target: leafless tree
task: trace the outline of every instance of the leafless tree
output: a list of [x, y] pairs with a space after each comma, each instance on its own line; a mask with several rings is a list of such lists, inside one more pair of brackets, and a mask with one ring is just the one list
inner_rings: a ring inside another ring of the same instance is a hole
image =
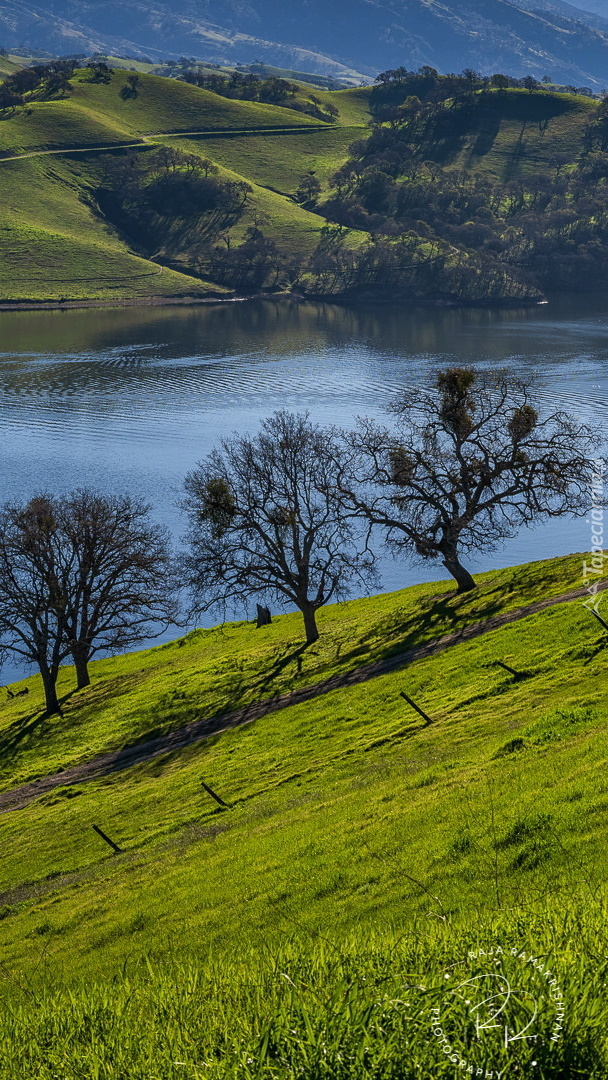
[[105, 496], [84, 488], [56, 501], [57, 519], [64, 543], [68, 586], [65, 604], [66, 631], [76, 671], [78, 689], [89, 685], [88, 663], [95, 654], [122, 651], [157, 635], [177, 621], [176, 588], [167, 530], [151, 522], [149, 505], [128, 495]]
[[85, 489], [57, 498], [42, 494], [23, 506], [6, 506], [0, 516], [0, 643], [4, 649], [38, 666], [42, 677], [48, 715], [59, 710], [56, 685], [60, 664], [70, 655], [74, 661], [79, 689], [89, 684], [88, 662], [96, 653], [122, 650], [156, 635], [175, 620], [176, 612], [170, 554], [166, 531], [151, 522], [147, 505], [129, 496], [103, 496]]
[[236, 435], [227, 438], [185, 480], [189, 551], [184, 560], [185, 574], [193, 595], [195, 613], [215, 608], [237, 610], [251, 598], [268, 597], [295, 605], [303, 614], [307, 643], [318, 639], [316, 613], [324, 604], [347, 595], [353, 586], [365, 586], [373, 581], [374, 557], [361, 540], [356, 523], [341, 513], [334, 488], [340, 453], [337, 438], [311, 423], [306, 415], [278, 412], [264, 421], [256, 436]]
[[43, 681], [47, 715], [60, 711], [56, 685], [60, 664], [69, 655], [63, 599], [64, 591], [62, 560], [55, 516], [51, 502], [43, 496], [32, 500], [25, 506], [5, 506], [0, 515], [0, 642], [4, 655], [8, 652], [25, 661], [37, 665]]
[[348, 466], [341, 469], [340, 484], [344, 508], [383, 530], [387, 544], [398, 552], [442, 561], [462, 592], [475, 588], [474, 580], [461, 561], [462, 553], [493, 550], [522, 527], [540, 519], [583, 514], [589, 507], [589, 485], [596, 466], [591, 455], [598, 442], [590, 428], [562, 411], [539, 417], [531, 380], [512, 379], [500, 371], [483, 375], [470, 368], [451, 368], [437, 374], [434, 390], [404, 392], [390, 408], [396, 420], [392, 430], [365, 419], [354, 433], [344, 436], [350, 452]]

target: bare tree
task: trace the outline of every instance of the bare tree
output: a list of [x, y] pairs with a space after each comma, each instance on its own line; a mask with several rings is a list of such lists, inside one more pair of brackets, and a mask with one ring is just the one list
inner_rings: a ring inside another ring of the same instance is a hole
[[148, 506], [129, 496], [104, 496], [83, 489], [59, 498], [40, 494], [24, 506], [6, 506], [0, 517], [0, 646], [20, 657], [38, 665], [44, 683], [47, 714], [60, 710], [55, 687], [60, 665], [69, 655], [74, 661], [79, 689], [89, 684], [88, 662], [97, 653], [123, 650], [157, 634], [176, 620], [175, 595], [167, 533], [150, 520]]
[[78, 689], [89, 685], [88, 662], [97, 653], [123, 651], [147, 639], [157, 636], [177, 620], [176, 590], [167, 530], [150, 521], [150, 506], [128, 495], [106, 496], [84, 489], [56, 501], [56, 514], [63, 541], [67, 583], [65, 606], [66, 632], [76, 671]]
[[2, 650], [38, 667], [43, 681], [47, 716], [60, 711], [56, 685], [60, 665], [69, 653], [66, 632], [63, 568], [56, 519], [51, 501], [43, 496], [33, 499], [25, 506], [5, 506], [0, 515], [0, 643]]
[[388, 546], [399, 552], [434, 559], [440, 558], [462, 592], [475, 588], [474, 580], [461, 561], [462, 553], [493, 550], [522, 527], [540, 519], [584, 514], [589, 506], [589, 485], [596, 466], [590, 456], [597, 439], [589, 428], [560, 410], [541, 418], [533, 401], [533, 383], [498, 372], [482, 375], [470, 368], [451, 368], [437, 374], [434, 392], [414, 391], [403, 393], [391, 408], [396, 420], [392, 431], [371, 421], [362, 421], [354, 434], [344, 436], [351, 455], [347, 467], [342, 466], [339, 483], [344, 508], [383, 529]]
[[220, 447], [186, 477], [184, 506], [189, 518], [189, 553], [184, 559], [185, 575], [192, 591], [195, 613], [214, 607], [238, 609], [249, 599], [266, 596], [295, 605], [302, 612], [308, 644], [319, 638], [315, 614], [324, 604], [347, 595], [354, 585], [365, 586], [373, 580], [374, 559], [357, 533], [357, 524], [340, 512], [335, 485], [340, 452], [337, 439], [310, 422], [307, 416], [278, 412], [263, 422], [260, 432], [253, 437], [236, 434], [223, 440]]

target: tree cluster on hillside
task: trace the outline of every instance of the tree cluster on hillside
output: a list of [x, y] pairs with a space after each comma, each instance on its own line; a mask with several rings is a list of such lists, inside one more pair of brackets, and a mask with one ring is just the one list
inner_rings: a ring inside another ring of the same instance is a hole
[[229, 98], [248, 101], [258, 101], [263, 103], [279, 105], [312, 116], [322, 121], [331, 122], [338, 117], [339, 111], [333, 103], [321, 101], [318, 96], [311, 91], [304, 91], [296, 84], [275, 76], [262, 77], [252, 73], [245, 74], [238, 71], [227, 73], [221, 71], [201, 72], [193, 69], [185, 72], [180, 78], [189, 83]]
[[[418, 73], [416, 77], [381, 85], [380, 92], [391, 91], [378, 108], [383, 120], [376, 123], [369, 137], [351, 145], [351, 157], [334, 175], [329, 196], [318, 208], [324, 216], [340, 225], [367, 231], [376, 240], [397, 241], [414, 234], [444, 253], [450, 250], [449, 264], [457, 277], [462, 267], [473, 269], [483, 283], [504, 274], [532, 291], [583, 287], [608, 283], [608, 264], [605, 238], [608, 218], [608, 105], [603, 101], [589, 121], [577, 160], [556, 156], [549, 170], [523, 172], [514, 179], [503, 181], [455, 167], [452, 162], [465, 137], [476, 136], [479, 144], [497, 129], [504, 115], [546, 127], [551, 116], [569, 110], [568, 102], [541, 94], [533, 101], [521, 94], [502, 94], [500, 89], [479, 89], [473, 76], [441, 76], [439, 83], [430, 75]], [[460, 93], [454, 94], [454, 79], [460, 84]], [[408, 92], [418, 88], [423, 98]]]
[[402, 67], [385, 71], [377, 75], [371, 97], [371, 112], [381, 122], [390, 121], [399, 116], [399, 111], [406, 99], [411, 98], [429, 104], [438, 103], [449, 99], [459, 102], [480, 91], [515, 89], [524, 89], [531, 93], [545, 89], [549, 83], [552, 89], [568, 94], [595, 97], [593, 90], [588, 86], [576, 87], [570, 84], [557, 86], [551, 83], [549, 77], [539, 81], [531, 75], [519, 78], [499, 73], [487, 76], [468, 68], [460, 73], [441, 74], [431, 66], [424, 65], [415, 71]]
[[148, 153], [132, 152], [119, 157], [109, 156], [103, 159], [103, 181], [97, 192], [98, 203], [106, 216], [123, 231], [134, 238], [149, 255], [164, 251], [174, 255], [186, 249], [192, 259], [220, 233], [235, 224], [244, 212], [251, 188], [244, 182], [221, 179], [217, 166], [208, 159], [179, 151], [171, 147], [162, 147]]
[[76, 61], [61, 59], [45, 64], [22, 68], [8, 75], [0, 87], [0, 113], [24, 104], [26, 98], [44, 100], [63, 95], [72, 88], [69, 80], [73, 77], [76, 66]]

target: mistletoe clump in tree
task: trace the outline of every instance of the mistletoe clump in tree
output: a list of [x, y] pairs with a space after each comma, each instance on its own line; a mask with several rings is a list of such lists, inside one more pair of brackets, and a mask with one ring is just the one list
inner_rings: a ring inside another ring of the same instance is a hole
[[350, 456], [339, 480], [343, 508], [382, 528], [388, 545], [400, 553], [440, 560], [458, 584], [458, 593], [475, 588], [474, 579], [461, 561], [463, 554], [493, 550], [523, 526], [531, 525], [541, 519], [583, 514], [588, 510], [590, 482], [598, 464], [591, 454], [598, 441], [587, 426], [561, 410], [542, 417], [534, 400], [532, 381], [510, 378], [503, 372], [480, 374], [471, 368], [459, 367], [438, 372], [432, 392], [407, 391], [390, 407], [396, 421], [392, 430], [370, 421], [362, 421], [356, 433], [345, 437]]
[[303, 615], [307, 644], [318, 640], [316, 615], [319, 608], [373, 581], [374, 556], [368, 550], [355, 522], [341, 511], [336, 487], [341, 455], [337, 437], [311, 423], [306, 416], [280, 411], [264, 421], [258, 435], [234, 435], [223, 440], [220, 447], [187, 476], [185, 506], [189, 519], [189, 552], [184, 559], [185, 575], [193, 595], [195, 614], [212, 608], [240, 610], [253, 598], [270, 598], [296, 606]]

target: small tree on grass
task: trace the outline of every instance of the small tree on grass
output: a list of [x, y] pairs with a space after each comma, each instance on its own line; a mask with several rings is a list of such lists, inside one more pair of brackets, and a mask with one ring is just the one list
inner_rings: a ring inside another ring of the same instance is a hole
[[60, 664], [70, 656], [74, 661], [79, 689], [89, 684], [88, 662], [97, 653], [123, 650], [159, 633], [177, 618], [168, 540], [165, 531], [151, 522], [147, 505], [128, 496], [105, 497], [82, 489], [60, 499], [41, 494], [23, 506], [6, 506], [0, 516], [0, 646], [22, 659], [37, 664], [43, 680], [47, 714], [59, 711], [56, 687]]
[[167, 531], [151, 521], [149, 507], [143, 502], [128, 495], [106, 496], [82, 489], [56, 501], [56, 514], [63, 541], [67, 585], [65, 607], [66, 634], [76, 671], [78, 689], [89, 685], [88, 662], [99, 652], [120, 652], [159, 634], [177, 620], [175, 580]]
[[336, 476], [340, 453], [337, 439], [310, 422], [306, 416], [279, 412], [264, 421], [257, 436], [233, 435], [185, 478], [185, 506], [189, 519], [189, 552], [184, 559], [185, 575], [192, 592], [195, 613], [213, 608], [237, 610], [250, 599], [268, 597], [295, 605], [303, 614], [307, 644], [318, 640], [316, 613], [323, 605], [347, 595], [352, 587], [372, 582], [374, 558], [340, 509], [336, 494]]
[[44, 688], [47, 716], [59, 711], [56, 685], [60, 665], [69, 654], [65, 618], [63, 564], [56, 518], [50, 501], [44, 497], [33, 499], [25, 506], [6, 506], [0, 515], [0, 644], [4, 653], [9, 652], [23, 661], [35, 664], [40, 672]]
[[348, 466], [342, 468], [339, 484], [344, 508], [383, 529], [388, 545], [400, 553], [441, 560], [462, 593], [475, 587], [475, 581], [460, 559], [463, 553], [493, 550], [522, 527], [542, 519], [584, 514], [588, 510], [590, 482], [597, 467], [590, 455], [597, 441], [588, 427], [560, 410], [541, 418], [534, 401], [531, 382], [497, 373], [482, 375], [469, 368], [452, 368], [437, 374], [434, 392], [408, 391], [391, 406], [396, 422], [392, 430], [364, 420], [354, 434], [346, 436], [350, 454]]
[[296, 199], [299, 203], [312, 202], [317, 199], [322, 189], [320, 182], [312, 170], [302, 175], [300, 179], [296, 193]]

